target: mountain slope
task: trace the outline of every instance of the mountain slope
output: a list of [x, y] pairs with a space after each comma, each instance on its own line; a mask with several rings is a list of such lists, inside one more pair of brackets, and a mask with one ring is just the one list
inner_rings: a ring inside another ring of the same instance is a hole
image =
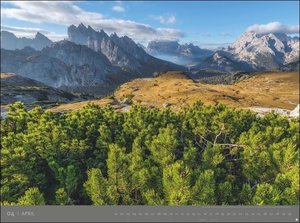
[[247, 62], [243, 61], [236, 60], [234, 56], [230, 53], [225, 51], [217, 51], [211, 56], [210, 56], [196, 65], [192, 67], [192, 70], [200, 70], [202, 69], [217, 70], [225, 72], [230, 72], [228, 73], [235, 72], [245, 71], [247, 72], [256, 70], [251, 66]]
[[289, 63], [286, 64], [281, 67], [280, 66], [280, 70], [285, 71], [298, 71], [299, 73], [300, 67], [300, 61], [298, 61], [300, 60]]
[[61, 102], [67, 102], [71, 101], [77, 97], [66, 92], [45, 85], [40, 82], [24, 77], [14, 74], [5, 73], [1, 73], [1, 105], [13, 103], [17, 101], [21, 101], [26, 104], [52, 103]]
[[29, 47], [33, 48], [37, 50], [40, 50], [46, 47], [51, 45], [53, 42], [45, 36], [39, 32], [37, 32], [37, 33], [33, 39], [23, 37], [19, 38], [17, 37], [12, 33], [5, 31], [1, 31], [1, 48], [11, 50], [19, 49], [23, 49], [25, 47]]
[[39, 81], [47, 85], [54, 87], [60, 87], [66, 84], [71, 82], [70, 72], [70, 68], [66, 64], [59, 60], [54, 58], [48, 57], [47, 55], [43, 55], [40, 51], [36, 51], [28, 46], [23, 49], [19, 50], [7, 50], [1, 49], [1, 68], [2, 72], [14, 73], [24, 77], [30, 78], [34, 80]]
[[[88, 93], [98, 95], [106, 94], [114, 89], [118, 85], [126, 81], [131, 78], [118, 68], [111, 65], [107, 59], [98, 53], [95, 52], [87, 47], [78, 45], [67, 41], [61, 41], [48, 48], [41, 51], [36, 51], [31, 48], [27, 47], [21, 50], [1, 50], [1, 68], [3, 72], [9, 72], [19, 74], [19, 75], [39, 81], [49, 86], [66, 90], [73, 92]], [[121, 78], [111, 79], [115, 75]]]

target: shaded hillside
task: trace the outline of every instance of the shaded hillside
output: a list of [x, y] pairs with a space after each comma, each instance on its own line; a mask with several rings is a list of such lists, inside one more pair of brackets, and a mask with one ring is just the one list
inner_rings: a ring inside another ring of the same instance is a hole
[[53, 88], [43, 84], [39, 82], [28, 78], [13, 74], [5, 73], [1, 73], [1, 105], [4, 105], [16, 102], [17, 101], [21, 101], [25, 104], [29, 105], [30, 104], [53, 104], [59, 102], [69, 102], [77, 98], [76, 96], [64, 91]]
[[191, 68], [191, 69], [196, 71], [202, 69], [217, 70], [221, 72], [226, 72], [231, 73], [243, 71], [252, 71], [256, 70], [252, 68], [248, 63], [244, 61], [240, 61], [236, 60], [232, 54], [228, 52], [222, 51], [218, 51], [213, 54], [213, 55], [208, 57]]
[[285, 71], [298, 71], [298, 73], [300, 69], [299, 60], [283, 65], [280, 69], [280, 70]]

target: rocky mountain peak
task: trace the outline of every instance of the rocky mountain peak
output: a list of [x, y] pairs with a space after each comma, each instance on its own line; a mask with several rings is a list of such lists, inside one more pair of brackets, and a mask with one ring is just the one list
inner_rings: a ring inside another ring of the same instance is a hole
[[85, 30], [87, 30], [87, 27], [82, 23], [81, 22], [78, 26], [78, 29]]
[[39, 32], [37, 32], [33, 41], [32, 47], [34, 47], [36, 49], [40, 50], [46, 47], [51, 45], [53, 42], [48, 38], [46, 36]]
[[12, 50], [19, 49], [23, 49], [23, 48], [28, 46], [33, 48], [37, 50], [40, 50], [46, 47], [51, 45], [53, 42], [41, 33], [39, 32], [37, 32], [34, 38], [30, 38], [22, 37], [19, 38], [14, 35], [14, 34], [7, 31], [1, 31], [1, 48], [6, 49]]
[[1, 31], [1, 41], [3, 37], [4, 39], [5, 37], [8, 38], [8, 37], [13, 38], [17, 38], [13, 33], [6, 31]]
[[35, 36], [36, 39], [48, 39], [46, 36], [39, 32], [37, 32]]
[[111, 34], [110, 36], [102, 30], [100, 32], [95, 30], [91, 27], [86, 28], [82, 23], [78, 27], [74, 26], [70, 26], [68, 29], [69, 40], [73, 42], [78, 44], [85, 45], [97, 52], [103, 53], [108, 59], [112, 63], [119, 66], [133, 67], [137, 67], [141, 66], [139, 60], [143, 61], [147, 56], [144, 50], [137, 46], [135, 42], [128, 37], [120, 37], [115, 33]]
[[[119, 38], [117, 34], [115, 32], [111, 34], [110, 37], [113, 38]], [[104, 32], [103, 29], [102, 31]]]
[[252, 65], [256, 69], [272, 69], [277, 68], [287, 63], [293, 62], [299, 58], [299, 39], [295, 40], [283, 33], [275, 33], [261, 34], [259, 35], [252, 31], [250, 32], [246, 32], [237, 39], [232, 45], [228, 47], [227, 51], [232, 53], [236, 59], [240, 61], [244, 61]]

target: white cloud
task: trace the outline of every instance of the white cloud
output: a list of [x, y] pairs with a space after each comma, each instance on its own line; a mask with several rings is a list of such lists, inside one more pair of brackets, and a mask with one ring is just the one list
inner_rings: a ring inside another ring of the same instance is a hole
[[46, 36], [53, 41], [58, 41], [66, 38], [68, 37], [64, 34], [57, 34], [53, 32], [49, 32], [49, 31], [37, 28], [29, 28], [19, 27], [5, 26], [1, 26], [1, 31], [7, 31], [12, 33], [18, 37], [21, 37], [34, 38], [37, 32], [39, 32]]
[[117, 5], [115, 6], [113, 6], [112, 10], [118, 12], [124, 12], [125, 10], [125, 8], [121, 6]]
[[15, 8], [1, 8], [2, 16], [35, 23], [45, 23], [68, 24], [79, 24], [83, 21], [103, 19], [103, 15], [99, 13], [90, 12], [82, 10], [81, 8], [75, 5], [70, 2], [51, 2], [41, 1], [37, 2], [22, 1], [18, 2], [6, 2], [12, 4]]
[[29, 28], [19, 27], [5, 26], [1, 26], [1, 30], [12, 32], [16, 35], [27, 36], [29, 37], [34, 35], [38, 32], [39, 32], [46, 35], [51, 34], [51, 32], [37, 28]]
[[153, 17], [153, 19], [158, 21], [162, 24], [175, 24], [176, 22], [176, 16], [172, 15], [168, 16], [151, 16], [152, 19]]
[[272, 23], [264, 24], [255, 24], [249, 27], [248, 27], [246, 31], [253, 31], [257, 33], [258, 34], [262, 34], [260, 35], [271, 33], [276, 33], [295, 34], [299, 33], [299, 24], [298, 26], [294, 26], [284, 25], [278, 22], [270, 22]]
[[[185, 36], [180, 30], [165, 28], [154, 28], [146, 24], [139, 23], [134, 21], [112, 18], [105, 18], [102, 14], [88, 11], [82, 9], [73, 3], [71, 2], [47, 2], [43, 1], [35, 2], [25, 2], [22, 1], [18, 2], [5, 2], [13, 7], [3, 7], [1, 10], [1, 17], [5, 17], [35, 23], [48, 23], [68, 26], [72, 24], [77, 25], [81, 23], [92, 26], [93, 28], [98, 30], [102, 29], [109, 33], [115, 32], [121, 35], [127, 35], [136, 41], [146, 43], [154, 39], [177, 40]], [[165, 22], [172, 23], [177, 18], [170, 18]]]

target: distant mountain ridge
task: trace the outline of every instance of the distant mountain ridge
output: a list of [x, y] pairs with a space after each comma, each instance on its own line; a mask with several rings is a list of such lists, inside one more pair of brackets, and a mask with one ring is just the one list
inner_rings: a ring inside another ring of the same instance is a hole
[[172, 41], [160, 40], [162, 41], [155, 40], [157, 41], [152, 41], [148, 43], [148, 45], [146, 49], [147, 52], [152, 55], [162, 59], [167, 59], [182, 65], [188, 65], [200, 59], [206, 58], [207, 57], [213, 54], [214, 51], [206, 49], [202, 49], [199, 47], [191, 43], [189, 44], [179, 44], [178, 41]]
[[38, 31], [33, 39], [32, 39], [24, 37], [19, 38], [14, 35], [14, 34], [7, 31], [1, 31], [1, 48], [10, 50], [21, 49], [22, 49], [28, 46], [34, 48], [32, 49], [40, 50], [46, 47], [51, 45], [53, 42], [41, 33], [39, 32]]

